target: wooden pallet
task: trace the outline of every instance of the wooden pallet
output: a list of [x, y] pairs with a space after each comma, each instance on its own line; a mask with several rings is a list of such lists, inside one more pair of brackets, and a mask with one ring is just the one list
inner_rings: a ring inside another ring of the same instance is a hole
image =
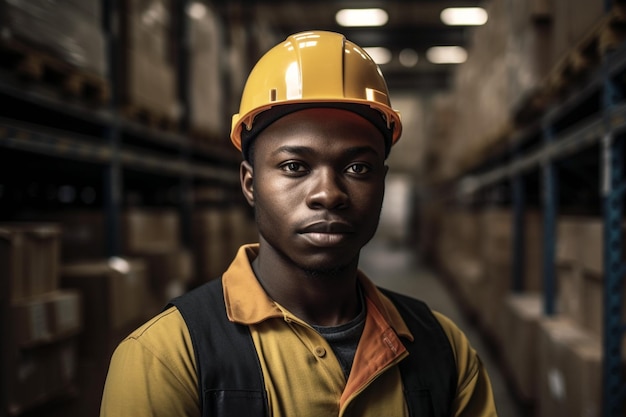
[[71, 97], [92, 103], [103, 104], [110, 99], [110, 84], [106, 78], [75, 66], [45, 51], [14, 39], [0, 41], [0, 61], [2, 66], [14, 73], [21, 79], [30, 82], [40, 83], [59, 90], [62, 95]]
[[556, 96], [562, 95], [580, 80], [587, 76], [590, 72], [599, 66], [604, 55], [618, 48], [626, 39], [626, 15], [622, 8], [616, 7], [593, 27], [588, 34], [563, 57], [546, 79], [545, 84], [548, 94]]
[[130, 120], [134, 121], [146, 126], [159, 130], [170, 132], [175, 132], [179, 130], [179, 122], [173, 118], [173, 117], [145, 107], [131, 104], [128, 104], [122, 108], [121, 112], [123, 116]]
[[516, 107], [514, 118], [516, 124], [521, 126], [527, 124], [545, 112], [550, 105], [560, 100], [572, 91], [601, 65], [602, 57], [606, 54], [620, 47], [626, 40], [626, 1], [616, 4], [612, 11], [597, 23], [581, 41], [572, 48], [557, 63], [538, 86], [524, 97]]

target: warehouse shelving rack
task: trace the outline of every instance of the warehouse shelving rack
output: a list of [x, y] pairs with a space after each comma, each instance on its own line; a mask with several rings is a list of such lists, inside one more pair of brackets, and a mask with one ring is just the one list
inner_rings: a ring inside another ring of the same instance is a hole
[[[173, 203], [179, 211], [181, 222], [181, 242], [189, 246], [192, 234], [193, 186], [198, 185], [209, 185], [223, 191], [217, 197], [227, 200], [223, 204], [240, 203], [238, 166], [240, 155], [228, 145], [202, 143], [189, 136], [189, 90], [186, 12], [188, 0], [174, 2], [177, 25], [178, 78], [177, 82], [183, 113], [177, 130], [159, 130], [123, 116], [119, 110], [119, 98], [117, 94], [120, 44], [117, 12], [119, 0], [102, 0], [102, 25], [107, 44], [108, 80], [111, 94], [105, 103], [88, 103], [83, 100], [65, 97], [60, 91], [36, 82], [24, 81], [19, 74], [6, 70], [0, 70], [0, 101], [3, 107], [0, 116], [0, 221], [26, 220], [16, 215], [22, 207], [10, 207], [15, 201], [8, 195], [12, 190], [5, 184], [25, 185], [24, 173], [28, 179], [41, 178], [41, 184], [58, 175], [65, 179], [90, 183], [102, 192], [94, 205], [104, 213], [106, 235], [103, 250], [103, 256], [120, 256], [120, 223], [125, 185], [131, 178], [144, 187], [172, 187], [179, 191]], [[8, 279], [0, 279], [0, 335], [9, 331]], [[7, 374], [3, 373], [0, 377], [0, 416], [8, 415], [7, 387], [9, 383]], [[3, 370], [8, 359], [5, 348], [8, 338], [2, 337], [0, 344], [0, 364]], [[225, 73], [221, 75], [226, 82], [229, 75]], [[226, 108], [214, 110], [225, 112]]]
[[602, 213], [604, 228], [604, 307], [602, 417], [615, 417], [623, 415], [626, 396], [626, 382], [622, 373], [622, 342], [626, 327], [622, 320], [625, 269], [623, 236], [624, 200], [626, 193], [626, 181], [624, 173], [624, 137], [626, 133], [626, 44], [604, 55], [599, 69], [582, 84], [577, 86], [577, 92], [554, 106], [533, 123], [512, 135], [508, 148], [459, 180], [455, 195], [460, 202], [506, 183], [509, 190], [513, 214], [513, 237], [512, 292], [523, 291], [524, 263], [524, 213], [527, 199], [526, 178], [530, 175], [539, 175], [541, 188], [541, 203], [543, 210], [543, 312], [549, 316], [556, 314], [556, 224], [560, 201], [563, 196], [562, 165], [584, 155], [587, 161], [592, 156], [592, 170], [580, 173], [594, 183], [596, 198], [585, 202], [595, 207], [588, 207], [590, 211]]

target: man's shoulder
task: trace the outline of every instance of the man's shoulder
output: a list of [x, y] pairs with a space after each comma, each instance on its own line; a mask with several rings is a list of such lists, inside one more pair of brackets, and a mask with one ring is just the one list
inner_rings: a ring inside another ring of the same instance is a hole
[[174, 306], [156, 315], [138, 327], [124, 338], [116, 350], [138, 350], [149, 352], [153, 355], [158, 356], [168, 356], [173, 352], [186, 351], [191, 344], [189, 333], [180, 313]]

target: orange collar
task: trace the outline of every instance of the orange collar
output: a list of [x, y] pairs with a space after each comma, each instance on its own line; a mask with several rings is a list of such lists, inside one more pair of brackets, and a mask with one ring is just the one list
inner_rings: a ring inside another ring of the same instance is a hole
[[[231, 265], [223, 275], [223, 283], [225, 303], [229, 320], [235, 322], [246, 325], [256, 324], [271, 318], [283, 317], [284, 313], [266, 293], [256, 278], [252, 269], [251, 264], [258, 254], [259, 244], [249, 244], [241, 247]], [[413, 337], [404, 321], [391, 301], [378, 290], [365, 274], [359, 271], [358, 278], [362, 286], [365, 296], [369, 301], [368, 305], [375, 307], [398, 335], [413, 341]]]

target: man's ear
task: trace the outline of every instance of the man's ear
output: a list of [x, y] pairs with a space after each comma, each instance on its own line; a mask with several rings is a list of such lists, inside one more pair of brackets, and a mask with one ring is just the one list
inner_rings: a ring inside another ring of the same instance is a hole
[[240, 181], [243, 194], [247, 201], [250, 206], [254, 208], [254, 179], [253, 168], [251, 164], [247, 161], [243, 161], [240, 165]]

